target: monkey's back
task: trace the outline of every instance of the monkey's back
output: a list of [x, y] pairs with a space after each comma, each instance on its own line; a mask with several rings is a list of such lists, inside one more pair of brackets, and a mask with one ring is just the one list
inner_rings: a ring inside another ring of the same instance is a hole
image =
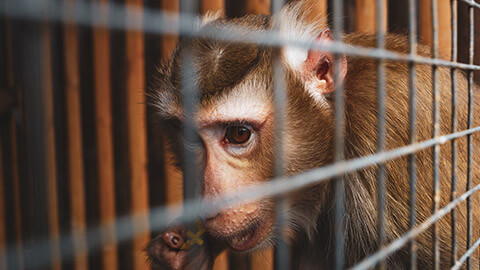
[[[377, 86], [378, 61], [371, 59], [349, 57], [348, 62], [348, 72], [345, 85], [346, 119], [346, 152], [347, 158], [359, 157], [375, 153], [377, 148], [378, 113]], [[386, 132], [385, 149], [389, 150], [405, 146], [410, 143], [409, 112], [409, 68], [407, 63], [385, 61], [386, 105]], [[407, 155], [386, 162], [387, 203], [386, 222], [388, 243], [400, 237], [409, 229], [410, 211], [410, 192], [409, 159]], [[427, 65], [415, 65], [416, 142], [421, 142], [431, 139], [433, 135], [433, 105], [432, 68]], [[432, 215], [433, 203], [433, 151], [430, 147], [415, 153], [417, 186], [416, 199], [416, 224], [420, 224]], [[440, 94], [440, 117], [439, 136], [452, 133], [452, 82], [449, 68], [437, 67], [437, 83]], [[348, 181], [365, 188], [373, 200], [368, 213], [361, 209], [354, 217], [366, 218], [372, 225], [377, 222], [377, 207], [378, 167], [374, 166], [351, 174], [347, 177]], [[452, 143], [449, 141], [440, 145], [439, 166], [440, 208], [444, 207], [451, 201], [452, 179]], [[456, 188], [456, 196], [463, 194], [467, 189], [468, 159], [468, 138], [464, 136], [455, 140], [457, 147]], [[457, 103], [456, 107], [458, 120], [457, 132], [468, 128], [468, 84], [464, 72], [456, 71], [457, 85], [456, 89]], [[437, 222], [439, 232], [441, 267], [446, 269], [450, 265], [452, 237], [451, 214], [449, 213]], [[418, 259], [419, 268], [432, 267], [433, 226], [417, 237]], [[467, 227], [467, 206], [465, 200], [455, 208], [458, 258], [466, 251]], [[472, 134], [472, 188], [480, 183], [480, 134]], [[408, 53], [408, 42], [405, 37], [396, 35], [386, 35], [386, 50], [399, 52], [404, 54]], [[479, 237], [478, 230], [480, 215], [480, 207], [474, 207], [480, 203], [480, 196], [478, 192], [471, 196], [472, 204], [473, 228], [472, 243]], [[359, 34], [352, 34], [345, 37], [347, 43], [368, 47], [376, 47], [376, 37]], [[480, 126], [480, 107], [478, 86], [474, 85], [474, 98], [473, 127]], [[408, 265], [409, 251], [406, 246], [400, 253], [392, 257], [393, 265]], [[420, 55], [429, 57], [429, 49], [420, 45], [418, 49]], [[474, 265], [478, 265], [478, 255], [472, 257]], [[358, 197], [349, 202], [357, 202], [363, 197]], [[375, 242], [376, 236], [373, 232], [372, 236]], [[358, 220], [358, 224], [366, 222]]]

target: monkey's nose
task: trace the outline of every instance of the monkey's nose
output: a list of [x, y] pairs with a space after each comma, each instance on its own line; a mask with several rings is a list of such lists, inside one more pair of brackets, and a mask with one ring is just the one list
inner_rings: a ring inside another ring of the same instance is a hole
[[210, 233], [219, 237], [228, 237], [242, 231], [251, 226], [254, 221], [259, 219], [261, 215], [261, 210], [260, 204], [254, 203], [247, 204], [236, 207], [226, 209], [205, 219], [205, 226]]

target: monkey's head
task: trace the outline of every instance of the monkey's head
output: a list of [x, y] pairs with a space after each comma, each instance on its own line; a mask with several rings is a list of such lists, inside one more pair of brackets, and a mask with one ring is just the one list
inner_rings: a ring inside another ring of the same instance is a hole
[[[283, 138], [285, 170], [290, 175], [326, 164], [331, 162], [333, 139], [333, 104], [331, 96], [334, 89], [333, 74], [333, 55], [329, 53], [288, 47], [270, 47], [248, 43], [233, 43], [203, 38], [192, 38], [180, 43], [169, 61], [159, 68], [155, 82], [150, 87], [150, 103], [155, 107], [169, 137], [170, 149], [181, 168], [182, 156], [182, 124], [185, 118], [182, 103], [182, 74], [185, 68], [185, 55], [189, 55], [194, 63], [187, 68], [193, 68], [198, 76], [194, 79], [199, 101], [195, 105], [195, 128], [202, 142], [199, 165], [202, 169], [202, 183], [201, 194], [206, 200], [234, 192], [246, 186], [268, 180], [273, 177], [277, 132], [274, 125], [275, 112], [273, 100], [274, 66], [276, 62], [283, 66], [287, 97]], [[247, 251], [272, 244], [276, 215], [273, 199], [264, 199], [223, 210], [218, 214], [204, 218], [205, 227], [212, 236], [227, 241], [234, 251]], [[298, 6], [288, 6], [278, 17], [260, 16], [249, 16], [234, 19], [214, 18], [204, 22], [198, 31], [214, 31], [228, 28], [234, 25], [257, 32], [275, 28], [288, 37], [310, 38], [312, 42], [332, 42], [330, 30], [305, 23]], [[300, 192], [289, 195], [290, 210], [287, 219], [288, 229], [284, 232], [288, 234], [300, 231], [312, 234], [315, 229], [316, 217], [320, 211], [329, 211], [330, 189], [328, 183], [320, 186], [308, 187]], [[342, 58], [341, 81], [346, 76], [346, 58]]]

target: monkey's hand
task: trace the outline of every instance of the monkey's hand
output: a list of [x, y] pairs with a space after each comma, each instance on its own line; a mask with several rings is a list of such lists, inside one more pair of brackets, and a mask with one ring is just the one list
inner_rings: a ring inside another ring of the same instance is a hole
[[188, 228], [183, 225], [176, 225], [163, 232], [148, 244], [146, 251], [152, 263], [152, 269], [184, 270], [201, 269], [211, 269], [215, 258], [224, 248], [224, 245], [218, 243], [209, 237], [205, 231], [202, 224], [198, 221], [192, 228]]

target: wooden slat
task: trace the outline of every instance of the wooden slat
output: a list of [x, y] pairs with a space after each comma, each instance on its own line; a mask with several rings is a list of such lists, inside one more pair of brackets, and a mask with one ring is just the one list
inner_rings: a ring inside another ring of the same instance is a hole
[[[178, 36], [176, 35], [164, 35], [163, 37], [162, 46], [161, 51], [162, 49], [162, 58], [166, 60], [167, 59], [169, 58], [178, 41]], [[162, 1], [161, 9], [172, 13], [178, 13], [180, 9], [180, 1], [178, 0], [170, 0], [166, 1]]]
[[[98, 167], [100, 214], [100, 224], [107, 228], [102, 235], [103, 246], [102, 249], [102, 269], [109, 270], [113, 270], [118, 269], [118, 256], [114, 222], [116, 210], [115, 207], [115, 183], [114, 170], [112, 120], [111, 87], [110, 82], [110, 49], [109, 32], [107, 28], [99, 27], [93, 29], [93, 53], [94, 57], [93, 61], [94, 75], [96, 122], [98, 161]], [[108, 0], [98, 0], [99, 3], [108, 4]]]
[[[377, 0], [356, 0], [355, 4], [356, 4], [355, 29], [360, 32], [377, 32]], [[382, 24], [382, 28], [386, 31], [387, 30], [388, 16], [388, 0], [383, 0]]]
[[271, 6], [270, 0], [247, 0], [246, 3], [246, 12], [249, 14], [270, 14]]
[[224, 251], [216, 258], [213, 266], [213, 270], [228, 270], [228, 252], [226, 251]]
[[[268, 251], [269, 252], [264, 253], [258, 252], [253, 253], [250, 260], [250, 269], [254, 270], [269, 269], [273, 269], [273, 248]], [[247, 14], [271, 14], [271, 0], [246, 0], [246, 10]]]
[[[17, 251], [18, 261], [14, 263], [18, 268], [20, 270], [24, 268], [23, 263], [22, 237], [21, 206], [21, 192], [20, 188], [19, 161], [18, 151], [17, 144], [17, 130], [14, 116], [12, 116], [10, 122], [12, 153], [12, 165], [13, 179], [12, 177], [13, 185], [14, 212], [15, 236], [16, 240], [15, 242]], [[11, 82], [13, 85], [13, 74], [11, 74], [12, 78]]]
[[59, 226], [58, 213], [56, 163], [55, 165], [55, 136], [54, 121], [52, 80], [51, 45], [50, 31], [47, 24], [45, 23], [45, 29], [42, 36], [42, 43], [45, 44], [43, 53], [44, 55], [43, 71], [44, 81], [43, 90], [45, 91], [44, 95], [45, 125], [45, 159], [47, 186], [47, 199], [49, 228], [52, 252], [52, 260], [51, 267], [53, 270], [57, 270], [61, 269], [61, 259], [59, 243]]
[[251, 261], [252, 266], [252, 270], [273, 269], [273, 264], [274, 264], [273, 260], [274, 256], [274, 252], [273, 248], [269, 248], [269, 249], [259, 252], [255, 252], [252, 256]]
[[[85, 233], [86, 227], [85, 200], [83, 160], [82, 132], [81, 111], [79, 67], [78, 29], [76, 25], [69, 24], [64, 27], [65, 77], [68, 141], [68, 151], [69, 173], [71, 209], [71, 225], [75, 255], [74, 264], [75, 269], [88, 269], [88, 260]], [[70, 4], [75, 4], [75, 0], [70, 0]]]
[[[6, 259], [6, 249], [7, 245], [6, 234], [6, 222], [10, 222], [5, 219], [5, 209], [6, 205], [4, 201], [5, 196], [4, 193], [4, 181], [3, 158], [3, 147], [0, 143], [0, 270], [3, 270], [7, 268]], [[1, 143], [3, 140], [0, 139]]]
[[[144, 253], [142, 249], [146, 245], [150, 238], [148, 215], [149, 204], [148, 195], [147, 154], [146, 137], [147, 139], [146, 120], [145, 95], [145, 57], [143, 33], [138, 31], [126, 31], [126, 47], [127, 71], [126, 85], [128, 125], [130, 164], [131, 168], [132, 214], [137, 215], [138, 219], [134, 224], [134, 230], [138, 232], [133, 239], [133, 264], [135, 269], [144, 269], [146, 266]], [[142, 0], [127, 0], [125, 4], [142, 8]]]
[[224, 13], [224, 1], [222, 0], [202, 0], [201, 5], [201, 10], [202, 14], [204, 14], [209, 11], [214, 12], [220, 11], [220, 12]]
[[[439, 39], [438, 41], [440, 58], [450, 60], [451, 54], [451, 5], [450, 1], [437, 1], [438, 11], [438, 33]], [[432, 23], [431, 4], [431, 0], [419, 0], [419, 26], [420, 42], [426, 45], [432, 46]]]
[[[15, 240], [11, 242], [16, 246], [16, 251], [15, 258], [10, 259], [17, 259], [14, 262], [10, 261], [8, 262], [10, 267], [13, 266], [20, 270], [23, 269], [22, 243], [21, 216], [19, 174], [17, 141], [16, 120], [15, 116], [9, 116], [9, 122], [8, 122], [11, 140], [10, 144], [11, 150], [11, 165], [12, 178], [10, 179], [11, 183], [11, 190], [3, 190], [3, 192], [11, 192], [11, 198], [13, 198], [13, 205], [7, 206], [13, 208], [13, 218], [12, 222], [14, 227], [14, 236], [8, 236]], [[6, 49], [5, 53], [6, 69], [6, 85], [8, 89], [14, 89], [13, 58], [13, 47], [12, 36], [11, 21], [5, 17], [4, 22], [5, 47]], [[5, 216], [2, 216], [0, 220], [5, 220]], [[0, 161], [0, 166], [4, 164], [3, 161]], [[5, 174], [2, 171], [0, 177]], [[2, 153], [2, 149], [0, 149], [0, 154]], [[4, 199], [4, 195], [0, 194]]]

